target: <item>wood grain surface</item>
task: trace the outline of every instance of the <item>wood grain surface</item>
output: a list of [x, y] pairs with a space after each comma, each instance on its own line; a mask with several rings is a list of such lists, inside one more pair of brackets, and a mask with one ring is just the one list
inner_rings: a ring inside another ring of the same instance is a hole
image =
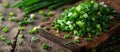
[[[36, 34], [30, 34], [29, 35], [28, 30], [33, 28], [34, 26], [38, 26], [41, 22], [42, 24], [42, 20], [44, 17], [39, 15], [38, 12], [35, 12], [36, 16], [36, 19], [34, 19], [34, 23], [30, 25], [24, 26], [25, 30], [23, 31], [19, 31], [18, 28], [18, 22], [16, 22], [8, 21], [9, 16], [10, 18], [9, 13], [11, 11], [13, 11], [17, 17], [21, 20], [23, 19], [23, 11], [20, 10], [16, 8], [17, 9], [10, 8], [12, 7], [7, 8], [7, 9], [3, 7], [3, 4], [7, 2], [11, 4], [10, 6], [11, 6], [15, 3], [21, 0], [0, 0], [1, 1], [0, 6], [0, 11], [3, 12], [3, 13], [5, 17], [5, 21], [1, 21], [0, 19], [0, 35], [3, 35], [4, 36], [11, 41], [12, 41], [12, 45], [6, 45], [5, 42], [4, 42], [0, 40], [0, 52], [60, 52], [64, 50], [66, 52], [72, 52], [71, 50], [56, 43], [50, 40], [45, 38], [46, 37], [44, 37], [40, 35], [44, 35], [40, 32]], [[119, 1], [119, 2], [117, 2], [118, 0], [115, 1], [106, 3], [108, 4], [113, 3], [111, 4], [113, 8], [114, 8], [118, 11], [120, 11], [120, 4], [120, 0]], [[45, 43], [52, 47], [50, 50], [46, 50], [42, 48], [42, 44]], [[1, 30], [2, 25], [3, 26], [5, 26], [9, 28], [9, 32], [7, 33], [3, 33]], [[31, 39], [34, 35], [35, 36], [39, 38], [39, 41], [33, 42], [32, 43]], [[61, 9], [58, 9], [52, 12], [56, 13], [55, 14], [63, 12], [59, 10]], [[19, 33], [20, 34], [22, 34], [26, 37], [24, 38], [18, 38]], [[19, 46], [18, 42], [22, 42], [21, 46], [20, 44]], [[44, 11], [48, 12], [49, 10], [44, 9]], [[116, 4], [117, 3], [119, 4]]]

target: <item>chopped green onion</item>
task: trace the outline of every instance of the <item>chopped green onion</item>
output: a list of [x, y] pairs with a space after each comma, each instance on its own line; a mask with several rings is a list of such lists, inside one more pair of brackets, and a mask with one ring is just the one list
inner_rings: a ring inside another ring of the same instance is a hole
[[34, 19], [36, 17], [35, 14], [30, 14], [30, 18]]
[[38, 27], [34, 27], [32, 30], [28, 30], [29, 35], [30, 34], [34, 34], [39, 32], [39, 25]]
[[34, 36], [33, 36], [31, 40], [32, 41], [38, 41], [40, 39], [38, 37]]
[[29, 35], [30, 34], [34, 34], [34, 31], [32, 30], [28, 30]]
[[6, 27], [2, 27], [2, 31], [5, 33], [6, 33], [10, 30]]
[[48, 49], [52, 47], [49, 46], [45, 43], [43, 43], [42, 46], [43, 49]]
[[64, 34], [64, 37], [65, 39], [72, 38], [72, 36], [68, 34]]
[[77, 36], [74, 37], [74, 42], [77, 43], [81, 42], [79, 41], [79, 37]]
[[13, 17], [8, 18], [9, 21], [14, 21], [18, 22], [20, 20], [18, 18], [13, 16]]
[[93, 39], [89, 37], [84, 39], [86, 40], [84, 41], [88, 41], [88, 42], [93, 40]]
[[22, 45], [22, 42], [19, 41], [18, 44], [21, 45]]
[[0, 35], [0, 40], [4, 40], [3, 41], [7, 39], [2, 35]]
[[[114, 13], [113, 10], [114, 9], [109, 8], [102, 4], [102, 5], [96, 1], [94, 0], [90, 1], [86, 1], [83, 3], [77, 4], [79, 5], [75, 5], [70, 9], [66, 9], [61, 15], [61, 17], [56, 17], [56, 18], [53, 23], [53, 27], [55, 27], [55, 28], [64, 32], [64, 31], [66, 32], [70, 32], [68, 33], [72, 32], [72, 34], [76, 34], [74, 35], [79, 36], [81, 37], [91, 35], [90, 37], [96, 36], [100, 35], [101, 32], [106, 32], [108, 29], [108, 27], [112, 21], [110, 19], [111, 14]], [[92, 40], [92, 38], [85, 38], [85, 40], [89, 40], [88, 41]], [[64, 35], [64, 38], [68, 38], [69, 37], [68, 35]], [[79, 40], [77, 39], [74, 40], [77, 42], [79, 42]]]
[[9, 7], [9, 3], [7, 2], [5, 3], [4, 4], [4, 8], [8, 8]]
[[53, 16], [54, 15], [52, 11], [50, 11], [50, 13], [49, 11], [47, 15], [49, 16]]
[[11, 41], [7, 40], [5, 40], [5, 42], [7, 45], [11, 45], [12, 44]]
[[2, 20], [2, 21], [6, 19], [2, 16], [0, 16], [0, 20]]
[[15, 15], [14, 12], [9, 12], [10, 17], [11, 16], [14, 16]]
[[48, 15], [42, 10], [41, 9], [38, 13], [41, 15], [46, 16]]
[[18, 37], [20, 38], [24, 38], [24, 35], [23, 34], [19, 34]]
[[24, 27], [20, 26], [19, 25], [19, 30], [22, 31], [24, 30]]

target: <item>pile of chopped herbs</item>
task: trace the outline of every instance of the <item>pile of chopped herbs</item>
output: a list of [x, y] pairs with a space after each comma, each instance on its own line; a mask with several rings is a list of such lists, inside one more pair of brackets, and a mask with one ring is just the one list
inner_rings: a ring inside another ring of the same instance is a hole
[[[57, 17], [53, 23], [54, 28], [60, 31], [69, 32], [76, 35], [77, 36], [81, 37], [86, 36], [91, 36], [89, 37], [94, 36], [99, 36], [101, 32], [106, 32], [108, 31], [108, 27], [111, 23], [112, 22], [110, 18], [111, 14], [115, 11], [114, 10], [110, 8], [106, 5], [105, 6], [104, 2], [99, 3], [96, 1], [90, 1], [86, 0], [85, 2], [81, 3], [78, 5], [74, 6], [70, 9], [66, 9], [61, 15], [61, 17]], [[89, 39], [85, 39], [88, 40], [92, 38], [87, 38]]]

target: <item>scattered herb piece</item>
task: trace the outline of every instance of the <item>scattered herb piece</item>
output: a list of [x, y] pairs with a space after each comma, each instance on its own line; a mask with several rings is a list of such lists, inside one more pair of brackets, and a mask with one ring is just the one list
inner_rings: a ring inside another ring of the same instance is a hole
[[11, 45], [12, 44], [11, 41], [7, 40], [5, 40], [5, 42], [7, 45]]
[[42, 29], [46, 30], [49, 30], [49, 27], [45, 27]]
[[42, 20], [42, 21], [46, 21], [49, 20], [49, 17], [44, 17]]
[[28, 24], [32, 24], [33, 22], [33, 20], [32, 19], [28, 19], [24, 18], [24, 20], [20, 22], [19, 21], [19, 26], [24, 26]]
[[79, 43], [81, 41], [77, 39], [74, 40], [75, 43]]
[[7, 27], [2, 27], [2, 32], [7, 33], [9, 30]]
[[49, 46], [45, 43], [43, 43], [42, 46], [43, 49], [48, 49], [52, 47]]
[[59, 31], [57, 28], [56, 33], [60, 33], [60, 29]]
[[9, 12], [10, 17], [11, 16], [14, 16], [15, 15], [14, 12]]
[[80, 41], [78, 36], [75, 36], [74, 38], [74, 42], [77, 43], [81, 42]]
[[28, 30], [29, 35], [30, 34], [34, 34], [34, 31], [32, 30]]
[[20, 26], [19, 25], [19, 30], [22, 31], [24, 30], [24, 27]]
[[20, 45], [24, 44], [20, 41], [17, 43]]
[[35, 19], [36, 15], [35, 17], [35, 14], [30, 14], [30, 18]]
[[34, 34], [39, 32], [39, 25], [38, 27], [34, 27], [32, 30], [28, 30], [29, 35], [30, 34]]
[[31, 41], [35, 42], [33, 41], [38, 41], [40, 39], [38, 37], [34, 36], [33, 36], [31, 40]]
[[48, 15], [42, 10], [41, 9], [38, 13], [41, 15], [46, 16]]
[[89, 37], [85, 38], [85, 41], [92, 41], [93, 39]]
[[7, 39], [2, 35], [0, 35], [0, 40], [6, 41], [5, 40]]
[[0, 40], [4, 41], [7, 45], [11, 45], [12, 44], [10, 40], [7, 40], [5, 36], [1, 35], [0, 36]]
[[19, 34], [18, 37], [20, 38], [24, 38], [24, 35], [23, 34]]
[[71, 45], [69, 44], [73, 44], [73, 42], [67, 42], [66, 41], [65, 46]]
[[18, 22], [20, 20], [18, 18], [13, 16], [13, 17], [8, 18], [9, 21], [13, 21]]
[[11, 17], [7, 19], [10, 21], [14, 21], [13, 20]]
[[47, 15], [49, 16], [53, 16], [54, 15], [52, 11], [50, 11], [50, 13], [49, 11]]
[[72, 36], [68, 34], [64, 34], [64, 37], [65, 39], [72, 38]]
[[38, 12], [40, 15], [44, 15], [44, 12], [45, 11], [41, 10]]
[[8, 8], [9, 7], [9, 3], [7, 2], [5, 3], [4, 4], [4, 8]]
[[4, 21], [6, 19], [2, 16], [0, 16], [0, 20]]

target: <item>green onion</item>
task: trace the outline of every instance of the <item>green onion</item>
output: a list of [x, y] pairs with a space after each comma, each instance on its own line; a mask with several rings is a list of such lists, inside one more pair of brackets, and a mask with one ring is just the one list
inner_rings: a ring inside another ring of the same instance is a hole
[[19, 30], [22, 31], [24, 30], [24, 27], [20, 26], [19, 25]]
[[0, 40], [4, 41], [7, 45], [11, 45], [13, 43], [11, 41], [6, 39], [7, 38], [2, 35], [0, 35]]
[[84, 41], [88, 41], [88, 42], [93, 40], [93, 39], [89, 37], [84, 39], [86, 40]]
[[0, 20], [4, 21], [6, 19], [2, 16], [0, 16]]
[[52, 47], [49, 46], [45, 43], [43, 43], [42, 46], [43, 49], [48, 49]]
[[75, 43], [79, 43], [81, 41], [77, 39], [74, 40]]
[[60, 50], [60, 52], [65, 52], [65, 50]]
[[23, 34], [19, 34], [18, 37], [20, 38], [24, 38], [24, 35]]
[[0, 40], [6, 41], [5, 40], [7, 39], [2, 35], [0, 35]]
[[36, 15], [35, 17], [35, 14], [30, 14], [30, 18], [35, 19]]
[[8, 18], [9, 21], [13, 21], [18, 22], [20, 20], [18, 18], [13, 16], [13, 17]]
[[40, 39], [38, 37], [34, 36], [33, 36], [31, 40], [32, 41], [38, 41]]
[[34, 34], [39, 32], [39, 27], [34, 27], [33, 29], [29, 30], [28, 31], [29, 34]]
[[65, 39], [72, 38], [72, 36], [68, 34], [64, 34], [64, 37]]
[[11, 45], [12, 44], [11, 41], [7, 40], [5, 40], [5, 42], [7, 45]]
[[9, 7], [9, 3], [5, 2], [7, 3], [4, 3], [4, 8], [8, 8]]
[[47, 15], [49, 16], [53, 16], [54, 15], [52, 11], [50, 11], [50, 13], [49, 11]]
[[41, 9], [38, 13], [41, 15], [46, 16], [48, 15], [42, 10]]
[[31, 19], [24, 18], [24, 20], [20, 22], [19, 21], [19, 26], [24, 26], [30, 24], [34, 23], [33, 22], [33, 20]]
[[24, 44], [23, 43], [19, 41], [18, 44], [20, 45]]
[[6, 27], [2, 27], [2, 31], [5, 33], [6, 33], [10, 30]]
[[81, 42], [80, 41], [78, 36], [75, 36], [74, 38], [74, 42], [77, 43]]
[[66, 42], [65, 45], [66, 46], [73, 44], [73, 42]]
[[11, 16], [14, 16], [15, 15], [14, 12], [9, 12], [10, 17]]

